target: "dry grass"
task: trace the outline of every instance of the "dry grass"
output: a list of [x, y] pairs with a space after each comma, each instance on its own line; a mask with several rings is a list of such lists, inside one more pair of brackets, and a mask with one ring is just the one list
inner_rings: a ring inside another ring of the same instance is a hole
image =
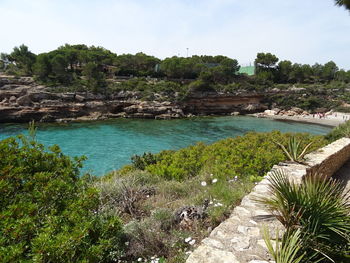
[[[100, 191], [100, 213], [105, 215], [118, 214], [123, 220], [126, 225], [125, 230], [128, 236], [129, 242], [127, 254], [131, 259], [144, 258], [149, 258], [155, 255], [167, 258], [167, 262], [184, 262], [186, 256], [185, 252], [192, 250], [199, 241], [209, 234], [212, 229], [228, 217], [230, 211], [252, 187], [252, 183], [246, 181], [222, 179], [206, 173], [197, 176], [183, 182], [156, 177], [147, 172], [136, 170], [129, 170], [128, 172], [114, 173], [96, 183]], [[186, 206], [201, 206], [206, 198], [211, 202], [207, 211], [208, 216], [200, 220], [194, 220], [186, 225], [180, 225], [175, 222], [175, 211]], [[184, 241], [189, 237], [196, 241], [193, 246]]]

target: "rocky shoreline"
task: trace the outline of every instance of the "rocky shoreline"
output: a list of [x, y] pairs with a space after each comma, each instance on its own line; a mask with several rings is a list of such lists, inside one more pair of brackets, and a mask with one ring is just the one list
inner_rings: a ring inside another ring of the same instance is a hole
[[338, 112], [331, 111], [325, 112], [321, 114], [311, 114], [301, 109], [295, 107], [287, 111], [276, 108], [271, 110], [266, 110], [263, 112], [252, 114], [250, 115], [260, 118], [267, 118], [276, 120], [281, 121], [287, 121], [307, 123], [311, 123], [325, 126], [334, 127], [338, 126], [338, 125], [343, 123], [350, 119], [350, 114]]
[[77, 121], [100, 120], [112, 118], [136, 118], [159, 119], [171, 119], [191, 117], [196, 116], [249, 114], [263, 111], [268, 108], [260, 102], [264, 96], [256, 94], [229, 94], [195, 93], [191, 94], [185, 101], [177, 102], [173, 102], [165, 100], [144, 101], [137, 92], [127, 91], [121, 91], [106, 95], [86, 92], [64, 93], [52, 93], [48, 87], [36, 83], [32, 78], [28, 77], [14, 78], [16, 77], [0, 75], [0, 123], [21, 122], [27, 122], [34, 120], [40, 122], [64, 122]]

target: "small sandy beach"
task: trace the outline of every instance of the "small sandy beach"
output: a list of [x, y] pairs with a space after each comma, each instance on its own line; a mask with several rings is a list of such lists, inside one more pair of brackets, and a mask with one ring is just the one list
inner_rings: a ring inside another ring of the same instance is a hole
[[350, 119], [350, 114], [346, 113], [332, 112], [334, 113], [324, 116], [326, 117], [319, 118], [318, 116], [308, 115], [298, 115], [294, 116], [278, 115], [253, 115], [264, 118], [268, 118], [280, 121], [292, 121], [297, 122], [312, 123], [326, 126], [335, 127], [341, 124]]

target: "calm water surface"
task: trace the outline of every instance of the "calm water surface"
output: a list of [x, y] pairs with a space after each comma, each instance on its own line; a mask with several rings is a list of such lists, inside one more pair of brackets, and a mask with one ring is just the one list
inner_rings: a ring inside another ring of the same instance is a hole
[[[38, 128], [37, 137], [38, 141], [47, 146], [58, 144], [64, 153], [71, 156], [78, 156], [85, 155], [89, 158], [85, 163], [83, 171], [89, 171], [96, 175], [101, 175], [130, 163], [130, 157], [135, 154], [141, 154], [144, 152], [150, 152], [155, 153], [167, 149], [178, 149], [189, 145], [199, 141], [210, 143], [225, 138], [244, 134], [249, 131], [254, 131], [265, 132], [275, 130], [279, 130], [283, 132], [308, 132], [314, 134], [326, 134], [331, 128], [318, 125], [275, 121], [274, 120], [243, 116], [229, 117], [211, 117], [175, 120], [146, 120], [124, 119], [111, 120], [100, 122], [96, 122], [61, 124], [40, 124]], [[0, 140], [15, 135], [22, 133], [27, 134], [27, 125], [11, 124], [0, 124]]]

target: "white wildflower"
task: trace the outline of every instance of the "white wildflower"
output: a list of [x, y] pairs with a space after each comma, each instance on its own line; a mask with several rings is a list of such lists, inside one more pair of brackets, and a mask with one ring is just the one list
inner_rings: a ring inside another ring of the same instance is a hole
[[204, 181], [202, 181], [201, 183], [201, 187], [202, 185], [203, 187], [207, 185], [208, 184]]
[[257, 222], [256, 222], [252, 220], [250, 220], [249, 223], [256, 225], [257, 225]]
[[210, 176], [212, 177], [213, 175], [211, 172]]
[[191, 237], [187, 237], [186, 239], [185, 237], [185, 243], [187, 243], [191, 241], [193, 239]]
[[219, 180], [216, 178], [215, 177], [212, 181], [213, 184], [217, 182]]
[[238, 176], [235, 176], [234, 179], [237, 180], [238, 178]]
[[142, 258], [138, 258], [137, 261], [140, 262], [142, 261]]
[[190, 241], [189, 244], [189, 245], [193, 246], [195, 244], [196, 240], [194, 239]]

